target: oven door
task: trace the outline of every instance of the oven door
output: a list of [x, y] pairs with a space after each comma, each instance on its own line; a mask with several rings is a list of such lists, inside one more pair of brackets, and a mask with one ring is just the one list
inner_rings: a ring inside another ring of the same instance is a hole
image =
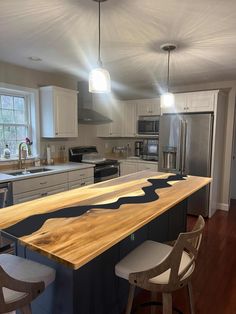
[[119, 165], [106, 165], [108, 166], [99, 167], [95, 167], [94, 172], [94, 181], [95, 183], [107, 180], [118, 177], [119, 175]]

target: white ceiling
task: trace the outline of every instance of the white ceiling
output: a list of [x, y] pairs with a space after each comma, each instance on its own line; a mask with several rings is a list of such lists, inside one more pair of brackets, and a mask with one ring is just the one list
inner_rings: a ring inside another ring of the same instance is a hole
[[[101, 3], [102, 19], [102, 58], [104, 66], [109, 70], [113, 82], [124, 84], [134, 84], [138, 85], [165, 82], [167, 55], [160, 50], [160, 45], [167, 42], [175, 42], [179, 47], [171, 56], [171, 84], [180, 84], [232, 79], [236, 79], [236, 0], [110, 0]], [[48, 71], [69, 73], [78, 76], [82, 79], [87, 79], [89, 70], [96, 65], [98, 33], [97, 23], [98, 3], [90, 0], [0, 0], [0, 60], [32, 68]], [[33, 62], [27, 59], [30, 55], [42, 58], [42, 62]]]

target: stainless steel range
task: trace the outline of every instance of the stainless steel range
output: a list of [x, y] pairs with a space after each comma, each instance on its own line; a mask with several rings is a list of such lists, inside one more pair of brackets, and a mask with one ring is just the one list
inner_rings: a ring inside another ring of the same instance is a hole
[[76, 147], [73, 147], [69, 149], [69, 161], [73, 162], [77, 162], [90, 163], [95, 165], [94, 170], [94, 181], [95, 183], [107, 180], [118, 177], [120, 172], [119, 163], [117, 160], [107, 159], [100, 156], [97, 151], [96, 146], [80, 146]]

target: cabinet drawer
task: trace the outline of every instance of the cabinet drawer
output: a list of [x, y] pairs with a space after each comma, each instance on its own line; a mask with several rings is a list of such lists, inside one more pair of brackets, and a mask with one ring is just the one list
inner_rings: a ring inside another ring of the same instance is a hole
[[87, 178], [94, 177], [94, 169], [92, 168], [85, 168], [87, 169], [76, 170], [68, 172], [68, 179], [69, 183], [71, 181], [76, 181], [83, 178]]
[[63, 192], [68, 190], [68, 188], [67, 184], [63, 184], [59, 185], [47, 188], [40, 189], [36, 191], [36, 190], [31, 191], [15, 195], [14, 194], [13, 200], [14, 204], [17, 204], [32, 200], [34, 200], [40, 198], [58, 193]]
[[138, 163], [138, 171], [149, 170], [153, 171], [157, 171], [158, 170], [157, 163], [152, 163], [154, 164], [148, 163]]
[[57, 186], [61, 184], [67, 183], [67, 173], [59, 173], [61, 174], [47, 175], [35, 178], [25, 179], [13, 182], [13, 195], [18, 194], [24, 193], [28, 191], [31, 191], [40, 189], [52, 186]]
[[89, 185], [94, 183], [94, 179], [92, 178], [87, 178], [85, 179], [78, 180], [70, 182], [69, 183], [69, 190], [82, 187], [83, 186]]

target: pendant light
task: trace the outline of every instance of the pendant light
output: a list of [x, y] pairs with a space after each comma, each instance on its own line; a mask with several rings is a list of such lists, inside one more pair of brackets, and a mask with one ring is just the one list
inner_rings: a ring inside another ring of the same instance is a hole
[[98, 2], [98, 29], [99, 33], [98, 46], [98, 67], [92, 70], [91, 71], [89, 75], [89, 92], [94, 93], [106, 93], [110, 92], [111, 88], [110, 76], [108, 71], [105, 69], [103, 67], [101, 59], [101, 10], [100, 5], [101, 7], [101, 2], [107, 1], [105, 0], [92, 0]]
[[161, 96], [161, 107], [164, 108], [173, 107], [175, 103], [174, 94], [170, 92], [169, 91], [170, 72], [170, 55], [171, 51], [175, 50], [176, 49], [176, 45], [172, 44], [165, 44], [161, 46], [161, 49], [168, 52], [168, 60], [167, 77], [167, 92], [162, 95]]

